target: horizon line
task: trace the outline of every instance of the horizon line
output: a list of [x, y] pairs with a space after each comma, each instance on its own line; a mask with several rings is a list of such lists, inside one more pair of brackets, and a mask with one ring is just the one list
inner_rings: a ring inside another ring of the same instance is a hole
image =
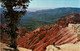
[[[34, 13], [34, 11], [45, 10], [53, 9], [64, 8], [80, 8], [80, 7], [59, 7], [57, 8], [27, 8], [28, 11], [33, 11]], [[33, 10], [33, 9], [34, 9], [35, 10]]]

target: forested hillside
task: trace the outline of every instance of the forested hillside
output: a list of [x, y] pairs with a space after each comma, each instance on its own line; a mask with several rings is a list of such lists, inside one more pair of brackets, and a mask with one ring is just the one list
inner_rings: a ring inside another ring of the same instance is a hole
[[[80, 8], [55, 8], [57, 9], [53, 9], [41, 10], [33, 12], [27, 11], [27, 13], [23, 16], [21, 21], [20, 22], [19, 26], [24, 27], [26, 27], [29, 31], [34, 30], [42, 25], [48, 25], [53, 24], [54, 25], [59, 19], [61, 17], [65, 16], [69, 14], [76, 13], [80, 13]], [[3, 14], [1, 14], [3, 12], [2, 9], [3, 11], [2, 7], [0, 10], [2, 10], [0, 12], [2, 18], [2, 22], [4, 23], [5, 22], [3, 18]]]

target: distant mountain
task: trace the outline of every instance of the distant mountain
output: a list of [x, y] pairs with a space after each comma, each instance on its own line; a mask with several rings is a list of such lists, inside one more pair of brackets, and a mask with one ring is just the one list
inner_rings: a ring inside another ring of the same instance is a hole
[[41, 26], [42, 25], [46, 25], [55, 24], [59, 19], [59, 18], [69, 14], [76, 13], [80, 13], [80, 8], [58, 8], [54, 9], [41, 10], [34, 12], [32, 12], [28, 11], [22, 18], [19, 25], [21, 26], [25, 26], [28, 30], [33, 30]]
[[35, 28], [42, 26], [40, 25], [44, 25], [55, 24], [57, 22], [59, 18], [69, 14], [76, 13], [80, 13], [80, 8], [58, 8], [54, 9], [41, 10], [34, 12], [27, 12], [23, 17], [21, 21], [21, 24], [20, 25], [25, 26], [29, 29], [32, 30], [37, 29]]

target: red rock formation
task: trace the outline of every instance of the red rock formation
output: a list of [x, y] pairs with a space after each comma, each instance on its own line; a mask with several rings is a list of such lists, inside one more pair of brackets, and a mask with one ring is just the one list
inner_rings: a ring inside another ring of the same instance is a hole
[[[19, 47], [24, 47], [28, 49], [32, 49], [34, 51], [45, 51], [46, 47], [49, 45], [54, 43], [55, 41], [55, 45], [60, 45], [68, 43], [80, 43], [80, 42], [77, 42], [78, 38], [77, 40], [77, 34], [74, 34], [74, 33], [71, 29], [67, 27], [68, 23], [80, 23], [79, 20], [80, 22], [80, 14], [71, 14], [73, 15], [69, 15], [65, 17], [60, 19], [54, 26], [50, 25], [51, 26], [42, 26], [39, 28], [35, 30], [28, 33], [26, 29], [23, 27], [19, 28], [19, 30], [17, 32], [19, 35], [17, 39], [17, 43]], [[5, 40], [9, 37], [4, 37], [5, 36], [7, 35], [3, 35], [3, 37], [6, 42], [8, 40]], [[4, 29], [6, 26], [4, 23], [3, 26], [0, 22], [0, 24]]]
[[[73, 33], [75, 32], [73, 32], [68, 28], [67, 27], [63, 28], [56, 27], [56, 29], [54, 26], [50, 29], [42, 31], [44, 30], [40, 30], [39, 32], [36, 32], [32, 34], [27, 34], [29, 35], [25, 34], [26, 35], [22, 37], [22, 38], [18, 40], [18, 44], [21, 45], [23, 46], [21, 47], [25, 47], [33, 50], [34, 51], [44, 51], [45, 50], [45, 46], [46, 47], [49, 45], [54, 43], [54, 41], [56, 45], [61, 45], [67, 43], [75, 43], [77, 40], [77, 35]], [[47, 28], [46, 26], [45, 29]]]
[[[76, 14], [72, 14], [74, 15], [72, 16], [71, 15], [62, 19], [57, 22], [58, 23], [53, 26], [44, 26], [46, 27], [42, 26], [41, 28], [36, 29], [36, 30], [31, 32], [27, 34], [24, 35], [26, 36], [20, 37], [22, 38], [18, 39], [18, 44], [19, 46], [31, 49], [34, 51], [45, 51], [46, 47], [49, 45], [54, 43], [55, 41], [55, 45], [60, 45], [68, 43], [77, 43], [78, 38], [77, 40], [77, 34], [73, 34], [75, 33], [71, 30], [69, 29], [71, 28], [66, 27], [68, 23], [72, 22], [73, 24], [75, 21], [73, 23], [72, 17], [73, 19], [73, 16], [75, 19], [76, 15], [75, 17]], [[72, 21], [71, 22], [70, 19], [71, 18]], [[79, 16], [78, 14], [77, 18]], [[75, 22], [77, 23], [77, 21]], [[66, 19], [68, 20], [65, 20]], [[62, 22], [62, 20], [63, 20], [63, 21]], [[78, 21], [78, 23], [79, 23], [79, 22]]]

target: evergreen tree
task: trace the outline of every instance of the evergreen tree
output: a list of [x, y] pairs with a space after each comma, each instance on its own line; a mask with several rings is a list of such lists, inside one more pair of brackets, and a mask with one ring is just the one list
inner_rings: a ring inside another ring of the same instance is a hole
[[[12, 48], [16, 49], [17, 45], [16, 41], [17, 35], [16, 31], [18, 30], [17, 25], [18, 25], [20, 21], [22, 16], [26, 13], [26, 9], [28, 6], [30, 2], [30, 0], [1, 0], [0, 2], [2, 3], [2, 7], [8, 9], [5, 11], [4, 12], [5, 19], [8, 25], [6, 31], [6, 32], [11, 38], [10, 43], [11, 41], [10, 46], [10, 47], [14, 47]], [[21, 10], [16, 10], [19, 9]]]

